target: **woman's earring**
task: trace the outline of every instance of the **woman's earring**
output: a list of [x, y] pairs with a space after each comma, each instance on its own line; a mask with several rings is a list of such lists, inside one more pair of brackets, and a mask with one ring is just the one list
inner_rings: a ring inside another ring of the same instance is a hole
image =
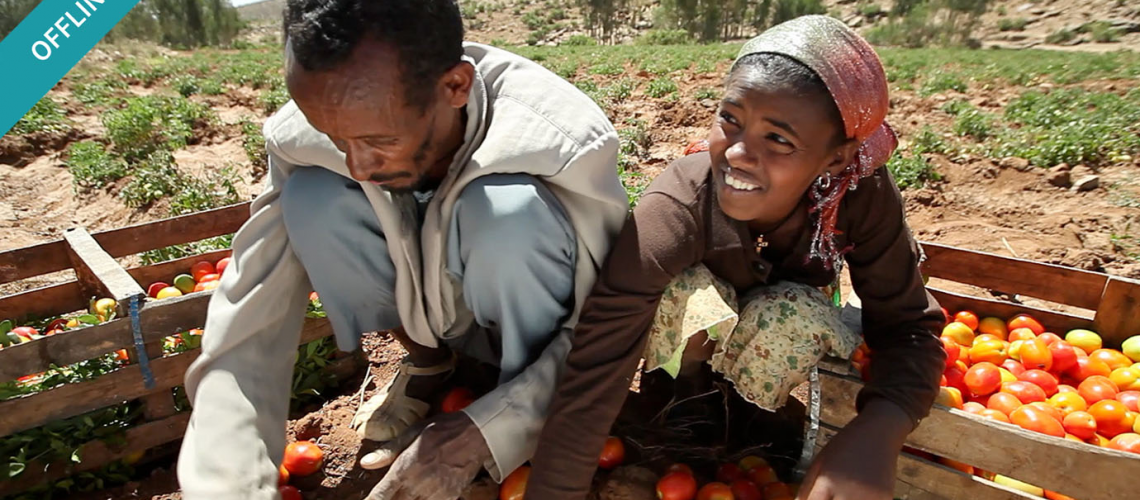
[[832, 180], [830, 174], [825, 172], [818, 177], [816, 181], [816, 187], [821, 190], [827, 190], [831, 185]]

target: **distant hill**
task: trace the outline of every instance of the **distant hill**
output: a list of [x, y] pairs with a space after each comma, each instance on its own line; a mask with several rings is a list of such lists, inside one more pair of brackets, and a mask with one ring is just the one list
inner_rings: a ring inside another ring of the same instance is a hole
[[264, 0], [259, 2], [245, 5], [237, 8], [242, 20], [251, 22], [258, 21], [269, 21], [280, 22], [285, 5], [285, 0]]

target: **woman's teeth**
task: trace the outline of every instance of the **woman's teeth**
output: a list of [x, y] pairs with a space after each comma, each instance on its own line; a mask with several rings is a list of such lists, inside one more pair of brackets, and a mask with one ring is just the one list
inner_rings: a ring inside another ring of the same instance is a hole
[[750, 191], [758, 188], [758, 186], [753, 184], [748, 183], [744, 181], [734, 177], [727, 173], [725, 173], [724, 179], [726, 184], [736, 189], [746, 191]]

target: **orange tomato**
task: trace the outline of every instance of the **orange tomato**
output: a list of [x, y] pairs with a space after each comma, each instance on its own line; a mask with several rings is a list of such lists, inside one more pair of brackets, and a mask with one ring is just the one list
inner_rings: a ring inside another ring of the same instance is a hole
[[529, 466], [523, 465], [518, 468], [505, 478], [500, 487], [499, 500], [523, 500], [531, 469]]
[[121, 349], [116, 351], [115, 352], [115, 358], [117, 361], [121, 361], [125, 362], [130, 360], [129, 355], [126, 349]]
[[1004, 342], [1004, 340], [996, 336], [988, 334], [982, 334], [976, 336], [974, 340], [975, 344], [982, 341], [999, 341]]
[[[990, 362], [980, 362], [969, 368], [964, 376], [963, 380], [972, 395], [979, 396], [985, 396], [994, 393], [1000, 388], [1002, 381], [1001, 373], [996, 365]], [[975, 344], [976, 347], [981, 344]]]
[[746, 472], [757, 466], [762, 465], [768, 465], [767, 460], [758, 456], [752, 455], [744, 457], [740, 460], [739, 465], [742, 470]]
[[935, 402], [945, 406], [958, 409], [962, 409], [964, 403], [961, 391], [953, 387], [940, 387], [940, 391]]
[[1067, 342], [1061, 340], [1049, 344], [1049, 349], [1052, 355], [1053, 363], [1052, 372], [1058, 374], [1063, 373], [1075, 366], [1077, 362], [1078, 356], [1074, 347]]
[[1064, 414], [1057, 408], [1046, 402], [1034, 402], [1027, 405], [1037, 408], [1041, 410], [1059, 422], [1063, 422]]
[[1010, 393], [1004, 392], [999, 392], [990, 396], [987, 406], [990, 409], [998, 411], [1008, 416], [1015, 410], [1023, 404], [1017, 397]]
[[974, 401], [970, 401], [963, 404], [963, 410], [969, 413], [974, 414], [980, 415], [982, 411], [986, 410], [986, 407], [982, 403]]
[[1107, 399], [1096, 402], [1089, 407], [1088, 412], [1093, 416], [1097, 423], [1098, 434], [1110, 438], [1126, 432], [1130, 432], [1132, 429], [1128, 422], [1128, 412], [1126, 408], [1123, 404], [1113, 399]]
[[1116, 399], [1124, 404], [1129, 411], [1140, 412], [1140, 391], [1133, 391], [1124, 391], [1117, 394]]
[[1140, 434], [1132, 433], [1124, 433], [1116, 436], [1110, 440], [1108, 448], [1133, 453], [1140, 454]]
[[946, 358], [945, 363], [947, 368], [952, 366], [959, 360], [961, 347], [956, 341], [949, 337], [944, 336], [940, 338], [944, 350], [946, 354]]
[[1026, 371], [1026, 368], [1019, 362], [1015, 360], [1011, 359], [1006, 359], [1001, 365], [1001, 367], [1007, 370], [1016, 377], [1018, 377]]
[[1026, 314], [1022, 314], [1014, 317], [1007, 324], [1007, 328], [1011, 331], [1020, 328], [1029, 328], [1034, 334], [1039, 335], [1045, 332], [1044, 328], [1037, 320]]
[[1047, 371], [1052, 368], [1052, 354], [1045, 342], [1038, 338], [1024, 342], [1019, 351], [1019, 357], [1022, 364], [1029, 370], [1037, 369]]
[[1023, 341], [1032, 340], [1036, 338], [1036, 334], [1031, 330], [1027, 328], [1021, 328], [1017, 329], [1011, 329], [1008, 336], [1008, 341], [1013, 342], [1019, 340]]
[[1026, 405], [1014, 410], [1010, 416], [1011, 422], [1027, 430], [1061, 438], [1065, 437], [1065, 429], [1061, 423], [1044, 411], [1037, 407]]
[[971, 364], [977, 364], [985, 362], [991, 363], [995, 365], [999, 365], [1009, 357], [1008, 351], [1009, 345], [1003, 341], [997, 340], [987, 340], [985, 341], [975, 341], [969, 349], [969, 356]]
[[697, 498], [699, 500], [734, 500], [734, 496], [730, 486], [720, 482], [713, 482], [707, 484], [699, 490]]
[[993, 409], [986, 408], [979, 413], [980, 416], [991, 419], [1007, 423], [1010, 423], [1010, 420], [1006, 414], [1000, 411]]
[[779, 482], [779, 479], [774, 469], [769, 464], [763, 464], [761, 465], [757, 465], [747, 471], [747, 478], [758, 486], [762, 487], [768, 484]]
[[1043, 341], [1048, 345], [1052, 345], [1053, 343], [1064, 340], [1061, 337], [1051, 332], [1045, 332], [1037, 336], [1037, 338]]
[[278, 483], [279, 487], [288, 484], [290, 476], [288, 470], [282, 464], [279, 468], [279, 478]]
[[1119, 391], [1115, 384], [1108, 378], [1103, 376], [1096, 375], [1086, 378], [1078, 387], [1078, 392], [1089, 404], [1093, 404], [1099, 401], [1107, 399], [1114, 400]]
[[1044, 495], [1047, 500], [1076, 500], [1065, 495], [1047, 490], [1044, 490]]
[[971, 475], [974, 473], [975, 469], [974, 467], [968, 464], [950, 459], [942, 457], [938, 458], [938, 462], [949, 467]]
[[1109, 439], [1099, 434], [1097, 434], [1094, 438], [1087, 440], [1086, 443], [1092, 445], [1102, 447], [1107, 447], [1110, 441]]
[[[687, 474], [683, 472], [671, 472], [660, 479], [657, 484], [656, 489], [659, 500], [692, 500], [697, 492], [697, 483], [695, 479], [691, 474]], [[516, 500], [521, 500], [521, 496]]]
[[197, 283], [216, 281], [220, 280], [220, 275], [215, 273], [202, 275], [199, 279], [196, 279]]
[[1005, 383], [1002, 385], [1001, 392], [1009, 393], [1015, 396], [1023, 404], [1027, 404], [1039, 401], [1046, 401], [1046, 396], [1044, 390], [1033, 384], [1021, 381]]
[[979, 318], [972, 312], [967, 310], [958, 312], [954, 317], [954, 321], [964, 324], [972, 330], [976, 330], [979, 326]]
[[230, 257], [225, 257], [216, 262], [215, 267], [215, 272], [220, 275], [224, 274], [224, 271], [228, 266], [233, 259]]
[[949, 337], [961, 346], [968, 347], [972, 345], [974, 341], [975, 335], [974, 331], [966, 325], [958, 322], [951, 322], [943, 328], [941, 336]]
[[1063, 416], [1078, 411], [1083, 412], [1087, 410], [1088, 406], [1087, 402], [1077, 392], [1058, 392], [1048, 400], [1049, 403], [1060, 410]]
[[1004, 321], [999, 318], [991, 317], [986, 317], [981, 320], [976, 331], [981, 334], [988, 334], [997, 336], [1003, 340], [1008, 340], [1009, 331]]
[[1107, 364], [1100, 360], [1089, 357], [1078, 357], [1076, 364], [1064, 373], [1079, 382], [1093, 376], [1099, 375], [1106, 377], [1110, 375], [1111, 371]]
[[195, 281], [201, 281], [201, 276], [217, 273], [213, 264], [207, 261], [199, 261], [191, 266], [190, 271], [191, 276], [193, 277]]
[[765, 500], [792, 500], [794, 496], [792, 489], [789, 485], [781, 482], [769, 484], [763, 487], [763, 495]]
[[1099, 359], [1107, 364], [1112, 371], [1120, 368], [1132, 367], [1133, 361], [1121, 352], [1113, 349], [1107, 349], [1103, 348], [1095, 350], [1090, 354], [1090, 358]]
[[298, 441], [289, 444], [286, 448], [282, 465], [288, 470], [291, 476], [302, 477], [310, 475], [320, 470], [323, 462], [323, 453], [319, 446], [310, 441]]
[[598, 462], [599, 467], [607, 470], [615, 468], [623, 462], [625, 457], [625, 452], [624, 445], [621, 439], [616, 437], [609, 437], [605, 442], [603, 449], [599, 457]]

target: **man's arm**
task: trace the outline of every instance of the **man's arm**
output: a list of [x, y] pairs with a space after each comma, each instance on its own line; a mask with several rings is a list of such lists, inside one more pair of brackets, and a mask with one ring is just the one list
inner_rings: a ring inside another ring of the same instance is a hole
[[211, 298], [202, 346], [202, 354], [187, 371], [186, 386], [194, 408], [179, 458], [178, 473], [184, 497], [189, 500], [277, 500], [277, 468], [285, 448], [285, 428], [293, 368], [309, 289], [308, 277], [289, 245], [279, 199], [290, 165], [271, 151], [269, 156], [270, 180], [266, 189], [253, 204], [251, 218], [235, 235], [232, 262]]

